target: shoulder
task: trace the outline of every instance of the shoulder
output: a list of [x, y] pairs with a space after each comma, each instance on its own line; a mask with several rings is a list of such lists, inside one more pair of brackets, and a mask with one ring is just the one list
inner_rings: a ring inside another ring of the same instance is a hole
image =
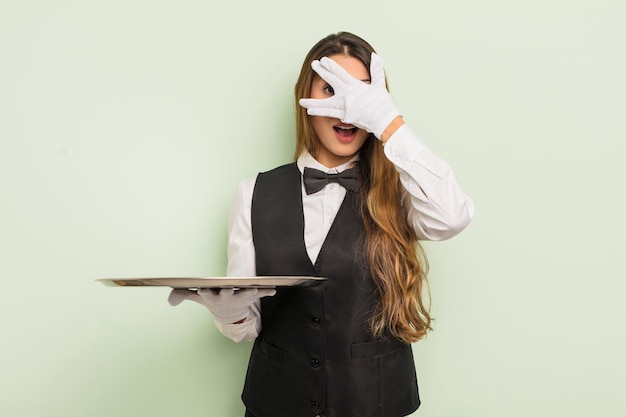
[[277, 184], [293, 182], [295, 181], [300, 182], [300, 172], [297, 167], [296, 163], [290, 163], [275, 168], [266, 172], [262, 172], [257, 175], [256, 185], [257, 187], [263, 184]]
[[291, 177], [293, 178], [295, 173], [299, 173], [298, 169], [295, 163], [289, 163], [272, 169], [268, 171], [258, 173], [256, 176], [250, 177], [240, 181], [238, 186], [238, 190], [236, 200], [240, 205], [249, 205], [255, 190], [259, 182], [261, 183], [274, 182]]
[[299, 172], [298, 168], [295, 162], [285, 164], [277, 167], [268, 171], [263, 172], [259, 173], [257, 177], [267, 177], [287, 175], [295, 172]]
[[263, 172], [258, 174], [254, 187], [253, 194], [253, 199], [263, 196], [271, 200], [277, 198], [282, 198], [293, 193], [297, 193], [301, 192], [301, 175], [296, 163], [291, 163], [280, 166], [269, 171]]

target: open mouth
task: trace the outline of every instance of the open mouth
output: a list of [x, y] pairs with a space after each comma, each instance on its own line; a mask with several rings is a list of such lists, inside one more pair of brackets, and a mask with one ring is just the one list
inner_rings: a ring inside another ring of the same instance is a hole
[[341, 137], [347, 138], [352, 136], [356, 134], [358, 128], [352, 125], [344, 124], [339, 124], [334, 126], [333, 127], [333, 128], [337, 134]]

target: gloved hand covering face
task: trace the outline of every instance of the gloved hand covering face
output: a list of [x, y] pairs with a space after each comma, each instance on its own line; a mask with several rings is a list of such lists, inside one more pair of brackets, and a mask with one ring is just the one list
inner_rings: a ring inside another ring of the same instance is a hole
[[334, 89], [334, 95], [326, 99], [301, 99], [299, 102], [302, 107], [306, 108], [309, 115], [336, 118], [347, 124], [351, 124], [373, 134], [379, 139], [384, 131], [395, 118], [400, 116], [386, 87], [383, 65], [383, 60], [376, 54], [372, 52], [370, 68], [371, 83], [364, 82], [353, 77], [342, 67], [330, 58], [326, 57], [312, 62], [312, 69]]
[[225, 288], [220, 290], [206, 289], [201, 289], [197, 291], [182, 289], [173, 289], [170, 293], [168, 300], [170, 305], [175, 306], [186, 300], [191, 300], [204, 306], [211, 312], [215, 319], [222, 323], [237, 323], [247, 318], [251, 305], [257, 300], [263, 297], [275, 295], [276, 289], [256, 289], [258, 288], [244, 289]]

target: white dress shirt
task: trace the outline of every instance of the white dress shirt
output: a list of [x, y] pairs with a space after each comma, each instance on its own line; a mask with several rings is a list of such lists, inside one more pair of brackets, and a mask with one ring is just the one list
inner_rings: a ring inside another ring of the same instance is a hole
[[[409, 221], [420, 240], [443, 240], [456, 235], [468, 225], [474, 214], [474, 206], [471, 200], [464, 195], [457, 183], [450, 167], [443, 161], [435, 156], [410, 130], [407, 125], [402, 125], [386, 142], [384, 150], [386, 156], [396, 167], [405, 190], [403, 202]], [[252, 238], [251, 217], [252, 195], [257, 177], [241, 181], [229, 218], [228, 263], [227, 276], [256, 276], [255, 251]], [[302, 185], [303, 212], [305, 221], [304, 239], [308, 255], [314, 264], [346, 193], [345, 189], [337, 183], [330, 183], [319, 192], [307, 195]], [[224, 335], [235, 341], [256, 339], [261, 327], [259, 300], [250, 309], [245, 321], [239, 324], [224, 324], [216, 321], [216, 325]], [[305, 167], [314, 168], [329, 173], [338, 173], [348, 168], [358, 159], [357, 155], [345, 164], [332, 168], [325, 167], [311, 156], [308, 152], [304, 152], [296, 162], [301, 174]]]

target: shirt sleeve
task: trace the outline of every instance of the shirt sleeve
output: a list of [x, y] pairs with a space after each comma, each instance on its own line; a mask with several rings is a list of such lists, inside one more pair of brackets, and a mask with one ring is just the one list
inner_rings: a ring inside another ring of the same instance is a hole
[[402, 125], [388, 140], [385, 145], [385, 155], [395, 166], [399, 174], [401, 183], [405, 189], [403, 203], [410, 223], [413, 227], [419, 239], [424, 240], [443, 240], [453, 237], [464, 229], [474, 216], [474, 204], [461, 190], [451, 169], [446, 162], [436, 157], [417, 136], [415, 136], [407, 125]]
[[[227, 276], [239, 277], [256, 276], [255, 250], [252, 237], [251, 218], [251, 202], [256, 178], [241, 181], [229, 216], [228, 237], [228, 246], [227, 250], [228, 258]], [[261, 330], [260, 305], [260, 299], [251, 306], [244, 322], [238, 324], [222, 323], [215, 319], [216, 327], [227, 337], [236, 342], [252, 340], [256, 338]]]

